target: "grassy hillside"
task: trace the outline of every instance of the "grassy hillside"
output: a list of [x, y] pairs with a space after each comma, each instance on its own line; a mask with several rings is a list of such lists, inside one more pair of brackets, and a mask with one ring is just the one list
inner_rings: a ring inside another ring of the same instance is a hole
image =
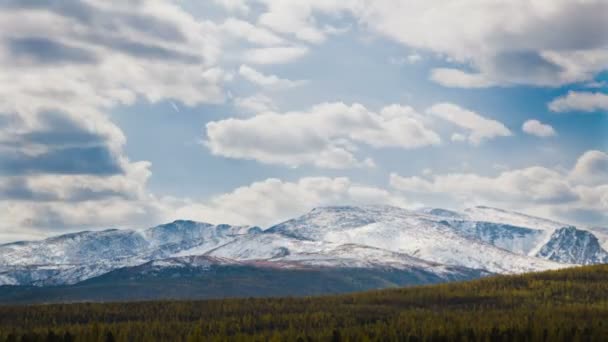
[[369, 292], [336, 296], [301, 298], [231, 299], [203, 301], [180, 301], [98, 304], [74, 304], [31, 306], [0, 306], [0, 341], [36, 340], [69, 341], [121, 341], [136, 340], [191, 341], [253, 340], [292, 341], [322, 340], [341, 341], [377, 340], [428, 341], [605, 341], [608, 336], [608, 266], [600, 265], [518, 276], [494, 277], [468, 282]]

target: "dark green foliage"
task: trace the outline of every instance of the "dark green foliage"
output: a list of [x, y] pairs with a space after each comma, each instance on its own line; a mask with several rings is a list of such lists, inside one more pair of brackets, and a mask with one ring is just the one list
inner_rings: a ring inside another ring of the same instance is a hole
[[493, 277], [469, 282], [436, 285], [335, 296], [300, 298], [258, 298], [199, 301], [166, 301], [130, 303], [93, 303], [26, 306], [0, 306], [0, 341], [227, 341], [443, 341], [606, 341], [608, 337], [608, 266], [601, 265], [518, 276]]

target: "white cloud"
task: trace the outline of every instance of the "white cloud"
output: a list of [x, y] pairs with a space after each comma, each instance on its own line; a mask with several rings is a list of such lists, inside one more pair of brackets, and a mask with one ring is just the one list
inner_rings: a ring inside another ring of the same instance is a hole
[[267, 11], [260, 16], [260, 22], [275, 31], [293, 35], [297, 38], [313, 43], [320, 43], [326, 38], [320, 27], [324, 17], [339, 17], [346, 13], [353, 16], [361, 27], [390, 38], [410, 48], [435, 52], [452, 62], [459, 63], [458, 69], [435, 70], [431, 78], [447, 86], [466, 87], [510, 86], [520, 84], [555, 86], [590, 80], [608, 65], [608, 27], [605, 23], [608, 10], [608, 2], [602, 0], [588, 1], [554, 0], [529, 1], [525, 0], [494, 1], [472, 0], [453, 1], [435, 0], [313, 0], [304, 2], [273, 0], [264, 0]]
[[227, 119], [206, 124], [207, 136], [206, 144], [213, 154], [233, 158], [257, 160], [264, 163], [285, 165], [294, 167], [308, 164], [323, 168], [342, 168], [364, 166], [369, 166], [369, 162], [360, 161], [354, 156], [359, 143], [377, 148], [386, 147], [395, 147], [407, 149], [418, 148], [440, 143], [439, 136], [425, 126], [426, 118], [415, 112], [412, 108], [395, 105], [385, 107], [378, 112], [372, 112], [360, 104], [346, 105], [342, 103], [325, 103], [315, 106], [306, 112], [267, 113], [246, 119]]
[[308, 48], [303, 46], [283, 46], [279, 47], [272, 47], [248, 49], [244, 52], [246, 61], [256, 64], [276, 64], [287, 63], [302, 57], [308, 53]]
[[401, 66], [407, 63], [408, 64], [414, 64], [422, 60], [422, 56], [416, 53], [411, 53], [413, 54], [408, 55], [405, 57], [390, 57], [389, 59], [389, 63], [396, 65]]
[[540, 167], [531, 167], [525, 169], [506, 171], [495, 177], [486, 177], [470, 173], [458, 173], [434, 176], [431, 181], [415, 177], [404, 178], [395, 174], [391, 174], [391, 185], [403, 191], [410, 192], [424, 192], [439, 193], [460, 198], [466, 200], [479, 199], [489, 201], [511, 203], [517, 201], [548, 203], [568, 202], [576, 199], [576, 195], [568, 185], [563, 176], [556, 171]]
[[417, 63], [418, 62], [422, 60], [422, 56], [416, 53], [415, 53], [407, 56], [407, 61], [411, 64]]
[[[556, 215], [566, 218], [571, 218], [573, 213], [583, 211], [595, 214], [603, 220], [608, 219], [604, 214], [608, 208], [608, 154], [600, 151], [588, 151], [581, 156], [573, 168], [569, 171], [538, 166], [504, 171], [495, 176], [484, 176], [473, 173], [436, 174], [427, 178], [416, 177], [403, 177], [393, 173], [390, 177], [390, 184], [395, 188], [406, 193], [431, 195], [445, 199], [451, 199], [453, 204], [461, 206], [488, 204], [506, 208], [529, 211], [545, 215]], [[576, 220], [591, 222], [592, 218], [582, 219], [580, 217]]]
[[176, 209], [173, 215], [176, 218], [184, 218], [216, 223], [251, 224], [267, 227], [271, 225], [304, 213], [315, 207], [333, 205], [387, 205], [406, 206], [407, 204], [403, 198], [381, 188], [367, 186], [355, 183], [344, 177], [335, 178], [323, 177], [305, 177], [293, 182], [272, 178], [250, 184], [236, 189], [231, 192], [217, 196], [204, 203], [182, 203], [178, 201], [172, 204]]
[[537, 120], [532, 119], [526, 121], [522, 126], [522, 130], [526, 133], [540, 137], [548, 137], [555, 136], [556, 133], [552, 126], [548, 125], [549, 124], [544, 124]]
[[484, 74], [478, 73], [473, 74], [462, 71], [462, 70], [450, 68], [437, 68], [432, 70], [430, 79], [446, 87], [473, 88], [483, 88], [495, 85], [496, 83], [488, 79]]
[[288, 79], [280, 78], [275, 75], [266, 75], [246, 65], [241, 65], [239, 69], [239, 74], [244, 78], [251, 82], [263, 87], [273, 88], [274, 89], [281, 89], [292, 88], [303, 84], [307, 81], [300, 80], [294, 81]]
[[235, 37], [243, 39], [251, 43], [266, 46], [274, 46], [284, 44], [285, 40], [272, 32], [268, 30], [254, 25], [244, 20], [233, 18], [228, 18], [219, 26], [227, 33]]
[[587, 88], [595, 88], [599, 89], [608, 87], [608, 82], [604, 81], [591, 81], [589, 82], [584, 84], [584, 87]]
[[458, 142], [463, 142], [467, 140], [467, 136], [466, 136], [463, 134], [457, 133], [453, 133], [451, 136], [451, 141]]
[[257, 114], [267, 112], [272, 112], [277, 110], [277, 106], [271, 98], [262, 94], [256, 94], [248, 97], [238, 98], [234, 100], [236, 107], [243, 111], [247, 113], [253, 114]]
[[[588, 79], [594, 74], [604, 69], [606, 64], [600, 66], [598, 59], [606, 61], [605, 51], [607, 44], [608, 29], [602, 23], [608, 10], [608, 3], [604, 1], [574, 2], [565, 0], [528, 2], [524, 0], [492, 2], [473, 0], [455, 2], [435, 1], [385, 1], [364, 3], [357, 10], [361, 20], [375, 30], [409, 46], [421, 49], [427, 49], [444, 54], [458, 62], [471, 63], [475, 74], [435, 73], [433, 77], [453, 86], [474, 87], [494, 85], [529, 84], [554, 86]], [[575, 63], [574, 53], [588, 57]]]
[[[442, 103], [431, 106], [428, 110], [429, 113], [452, 123], [464, 129], [468, 132], [466, 138], [471, 144], [478, 145], [483, 141], [497, 137], [503, 137], [512, 135], [511, 131], [501, 123], [495, 120], [488, 119], [472, 111], [467, 110], [450, 103]], [[457, 133], [452, 136], [452, 141], [460, 141], [464, 140], [464, 134]]]
[[567, 95], [557, 98], [550, 102], [548, 106], [551, 111], [558, 112], [581, 111], [585, 112], [608, 111], [608, 94], [596, 92], [587, 92], [569, 91]]
[[3, 2], [0, 6], [0, 95], [3, 99], [0, 105], [0, 211], [4, 213], [0, 226], [0, 239], [64, 230], [158, 222], [154, 199], [145, 188], [150, 174], [150, 163], [143, 161], [130, 161], [123, 150], [126, 139], [120, 128], [111, 121], [107, 112], [116, 106], [133, 104], [137, 100], [156, 102], [166, 100], [190, 106], [202, 103], [218, 103], [224, 100], [223, 84], [228, 76], [218, 65], [222, 44], [216, 25], [196, 19], [172, 2], [144, 1], [92, 1], [59, 4], [40, 2]]
[[326, 38], [326, 34], [321, 26], [316, 24], [316, 21], [312, 19], [311, 15], [314, 10], [319, 7], [328, 10], [337, 10], [341, 5], [335, 1], [310, 1], [306, 2], [288, 1], [263, 0], [266, 6], [266, 11], [259, 16], [258, 23], [275, 31], [291, 35], [297, 39], [310, 43], [317, 44], [323, 42]]
[[580, 157], [569, 175], [571, 179], [572, 179], [578, 183], [592, 185], [608, 184], [608, 154], [602, 151], [592, 150], [585, 153]]
[[222, 7], [228, 11], [246, 14], [248, 13], [250, 9], [248, 5], [247, 4], [247, 0], [213, 0], [213, 3], [214, 2]]

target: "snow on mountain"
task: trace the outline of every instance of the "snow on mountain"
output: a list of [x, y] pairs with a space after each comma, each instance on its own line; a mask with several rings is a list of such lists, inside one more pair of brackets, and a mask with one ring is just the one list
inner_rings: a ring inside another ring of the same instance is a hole
[[185, 269], [203, 271], [209, 270], [214, 265], [231, 265], [240, 264], [237, 261], [228, 259], [205, 256], [188, 256], [184, 257], [174, 257], [158, 260], [153, 260], [137, 266], [134, 268], [141, 274], [149, 274], [169, 269]]
[[464, 209], [465, 218], [469, 220], [504, 224], [508, 224], [513, 226], [530, 228], [542, 230], [548, 230], [552, 231], [562, 227], [567, 226], [567, 224], [562, 223], [525, 214], [508, 211], [501, 209], [484, 206], [478, 206], [471, 208]]
[[266, 232], [277, 233], [296, 238], [312, 241], [326, 241], [341, 244], [359, 244], [404, 253], [427, 260], [443, 264], [485, 269], [497, 273], [517, 273], [559, 268], [564, 266], [556, 263], [513, 253], [480, 240], [467, 238], [458, 232], [442, 217], [433, 216], [426, 213], [385, 206], [381, 207], [336, 207], [318, 208], [302, 216], [269, 228]]
[[552, 234], [550, 239], [540, 250], [537, 255], [544, 258], [564, 263], [575, 264], [585, 264], [583, 265], [602, 263], [608, 263], [608, 253], [601, 247], [597, 238], [590, 232], [570, 226], [558, 229]]
[[[212, 249], [231, 241], [240, 235], [255, 234], [261, 232], [260, 227], [244, 226], [233, 226], [224, 224], [216, 225], [191, 221], [180, 220], [167, 224], [161, 225], [144, 230], [142, 233], [150, 245], [149, 252], [145, 259], [157, 259], [166, 257], [188, 255], [200, 255]], [[191, 251], [184, 255], [183, 251]]]
[[141, 250], [147, 247], [148, 243], [140, 233], [134, 231], [114, 229], [94, 232], [88, 231], [63, 235], [39, 241], [22, 242], [0, 245], [0, 265], [33, 265], [50, 264], [54, 265], [65, 264], [76, 264], [94, 262], [106, 259], [120, 259], [133, 257], [139, 254]]
[[289, 262], [303, 265], [333, 267], [370, 268], [390, 268], [402, 270], [411, 269], [423, 269], [436, 274], [447, 274], [454, 271], [458, 267], [447, 266], [437, 263], [427, 261], [405, 254], [368, 246], [353, 244], [344, 244], [331, 248], [301, 253], [288, 254], [274, 259], [283, 262]]
[[153, 260], [167, 258], [186, 249], [198, 248], [202, 250], [208, 250], [232, 240], [237, 236], [262, 231], [256, 227], [217, 225], [181, 220], [140, 231], [122, 230], [88, 231], [62, 235], [39, 241], [22, 242], [0, 245], [0, 284], [31, 284], [38, 285], [71, 284], [103, 274], [117, 268], [137, 265]]
[[603, 249], [608, 250], [608, 228], [594, 227], [587, 229], [597, 237]]
[[453, 219], [465, 219], [467, 216], [461, 213], [454, 211], [445, 209], [437, 208], [422, 208], [417, 210], [418, 212], [423, 213], [434, 216]]
[[517, 254], [528, 255], [537, 248], [537, 246], [545, 241], [550, 233], [543, 230], [532, 229], [504, 224], [488, 222], [458, 220], [444, 221], [456, 230], [455, 231], [467, 238], [480, 240], [495, 246]]
[[595, 235], [588, 231], [572, 228], [563, 228], [562, 224], [549, 220], [487, 207], [476, 207], [460, 212], [437, 208], [410, 210], [387, 206], [334, 206], [314, 209], [308, 213], [264, 230], [259, 227], [220, 225], [181, 220], [142, 230], [122, 230], [88, 231], [63, 235], [39, 241], [22, 242], [0, 245], [0, 285], [50, 285], [73, 284], [123, 268], [148, 271], [169, 268], [183, 268], [190, 272], [202, 271], [211, 264], [246, 264], [276, 267], [323, 267], [389, 270], [412, 270], [433, 274], [442, 279], [459, 279], [489, 273], [517, 273], [566, 267], [570, 264], [584, 264], [608, 262], [608, 258]]
[[[207, 252], [206, 255], [210, 256], [243, 261], [263, 261], [315, 266], [338, 267], [363, 267], [367, 268], [376, 267], [389, 267], [397, 269], [418, 268], [432, 269], [437, 272], [441, 271], [443, 265], [423, 260], [406, 254], [358, 244], [343, 244], [326, 241], [314, 241], [296, 238], [270, 231], [252, 236], [243, 236], [227, 244]], [[178, 255], [189, 255], [191, 251], [184, 251]]]

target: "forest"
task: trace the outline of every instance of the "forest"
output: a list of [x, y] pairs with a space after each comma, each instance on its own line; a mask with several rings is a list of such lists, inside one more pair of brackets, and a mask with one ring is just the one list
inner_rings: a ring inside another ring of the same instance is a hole
[[596, 265], [522, 275], [490, 277], [473, 281], [364, 292], [342, 295], [293, 298], [250, 298], [195, 301], [165, 301], [109, 303], [83, 303], [40, 305], [0, 305], [0, 341], [271, 341], [606, 341], [608, 337], [608, 265]]

